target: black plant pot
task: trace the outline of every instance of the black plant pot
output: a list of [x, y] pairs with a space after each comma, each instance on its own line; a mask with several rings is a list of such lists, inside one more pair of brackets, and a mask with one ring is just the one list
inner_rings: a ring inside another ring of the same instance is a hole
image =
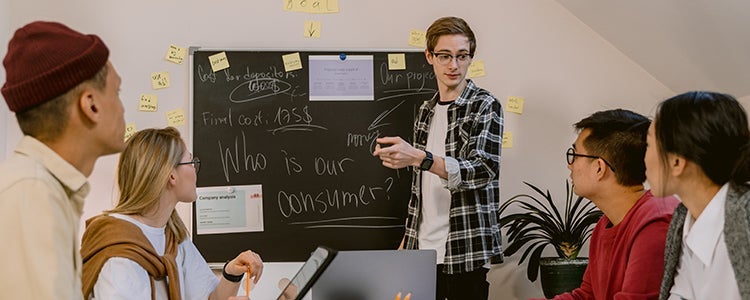
[[583, 275], [588, 264], [588, 258], [582, 258], [568, 259], [553, 257], [540, 258], [540, 275], [543, 292], [546, 298], [550, 299], [557, 295], [565, 292], [569, 292], [576, 288], [580, 287]]

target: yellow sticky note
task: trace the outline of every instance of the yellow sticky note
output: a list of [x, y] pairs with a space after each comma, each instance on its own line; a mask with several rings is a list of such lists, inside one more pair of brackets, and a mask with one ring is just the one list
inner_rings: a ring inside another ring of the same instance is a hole
[[159, 89], [167, 88], [170, 86], [169, 75], [167, 71], [163, 71], [165, 72], [156, 72], [151, 74], [152, 85], [152, 89], [156, 90]]
[[502, 144], [502, 148], [512, 148], [513, 146], [513, 137], [512, 132], [506, 132], [508, 131], [504, 132], [503, 133]]
[[411, 30], [410, 33], [409, 41], [409, 45], [412, 46], [422, 48], [426, 48], [426, 32], [418, 30]]
[[140, 95], [139, 106], [139, 111], [152, 112], [153, 112], [157, 111], [158, 105], [158, 99], [157, 95], [147, 94], [142, 94]]
[[389, 53], [388, 56], [388, 62], [389, 70], [405, 70], [406, 68], [405, 55], [404, 53]]
[[124, 139], [126, 141], [131, 137], [137, 132], [135, 123], [128, 123], [126, 126], [125, 130], [125, 134]]
[[225, 52], [221, 52], [216, 54], [215, 54], [208, 57], [212, 68], [213, 72], [216, 72], [230, 67], [229, 62]]
[[309, 13], [338, 13], [339, 11], [338, 0], [283, 0], [283, 7], [284, 11], [289, 11]]
[[282, 57], [284, 64], [285, 71], [288, 72], [300, 69], [302, 69], [302, 64], [299, 52], [288, 54], [282, 56]]
[[187, 52], [186, 49], [175, 45], [170, 45], [170, 46], [166, 54], [166, 55], [165, 59], [171, 62], [178, 64], [182, 64], [183, 61]]
[[168, 111], [166, 112], [167, 122], [168, 126], [177, 126], [184, 125], [185, 123], [185, 119], [184, 112], [182, 108], [179, 108], [174, 110]]
[[474, 78], [481, 77], [485, 76], [485, 69], [484, 62], [481, 60], [473, 60], [468, 69], [468, 74], [466, 75], [470, 78]]
[[305, 21], [304, 32], [304, 37], [309, 38], [320, 38], [321, 24], [321, 22], [308, 20], [309, 21]]
[[525, 99], [522, 97], [513, 96], [509, 96], [507, 99], [506, 107], [506, 111], [513, 112], [518, 114], [522, 114], [523, 112], [524, 105]]

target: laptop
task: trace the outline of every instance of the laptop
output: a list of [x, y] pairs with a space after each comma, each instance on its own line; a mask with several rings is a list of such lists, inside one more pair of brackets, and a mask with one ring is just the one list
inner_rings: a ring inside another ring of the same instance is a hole
[[432, 250], [367, 250], [363, 251], [339, 251], [337, 255], [311, 288], [312, 300], [385, 300], [395, 299], [397, 293], [402, 292], [402, 300], [407, 293], [411, 293], [410, 300], [434, 300], [436, 289], [436, 252]]

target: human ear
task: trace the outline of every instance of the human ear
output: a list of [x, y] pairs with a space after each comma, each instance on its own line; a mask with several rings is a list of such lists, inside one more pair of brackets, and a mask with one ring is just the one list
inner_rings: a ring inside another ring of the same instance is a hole
[[596, 178], [601, 181], [608, 170], [608, 168], [606, 164], [602, 159], [597, 159], [597, 164], [598, 170], [597, 168]]
[[687, 161], [684, 157], [677, 155], [670, 155], [668, 159], [669, 167], [671, 170], [672, 175], [676, 177], [684, 173], [687, 162]]
[[96, 96], [93, 89], [89, 87], [85, 87], [78, 97], [77, 101], [79, 109], [84, 117], [93, 123], [98, 123], [101, 117], [99, 113], [99, 108], [97, 105]]
[[425, 55], [426, 59], [431, 66], [433, 63], [432, 58], [433, 60], [433, 57], [430, 52], [429, 50], [425, 49]]

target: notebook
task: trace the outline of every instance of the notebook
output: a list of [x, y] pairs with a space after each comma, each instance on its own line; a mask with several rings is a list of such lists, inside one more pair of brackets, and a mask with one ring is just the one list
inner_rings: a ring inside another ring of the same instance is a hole
[[397, 293], [402, 292], [402, 300], [407, 293], [412, 293], [410, 300], [434, 300], [436, 287], [436, 252], [432, 250], [368, 250], [364, 251], [339, 251], [331, 263], [312, 287], [312, 300], [393, 300]]

